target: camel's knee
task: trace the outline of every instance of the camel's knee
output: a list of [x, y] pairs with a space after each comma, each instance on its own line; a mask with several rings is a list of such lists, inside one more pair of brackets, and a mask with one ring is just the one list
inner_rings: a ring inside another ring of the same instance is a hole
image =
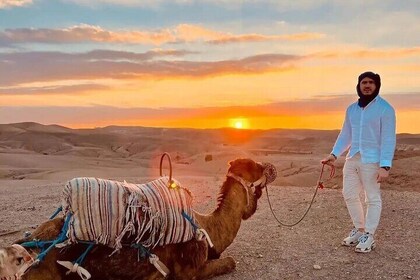
[[221, 259], [225, 261], [225, 266], [227, 270], [231, 271], [235, 269], [236, 267], [236, 262], [233, 257], [227, 256], [229, 257], [227, 257], [223, 259]]
[[205, 263], [203, 267], [200, 271], [196, 278], [197, 279], [207, 279], [232, 272], [236, 267], [236, 263], [234, 259], [231, 257], [226, 257], [220, 259], [210, 260]]

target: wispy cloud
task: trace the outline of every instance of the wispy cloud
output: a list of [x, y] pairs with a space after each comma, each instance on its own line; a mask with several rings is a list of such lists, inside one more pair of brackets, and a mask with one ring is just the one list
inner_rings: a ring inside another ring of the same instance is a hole
[[404, 57], [416, 56], [420, 56], [420, 47], [414, 47], [410, 48], [399, 48], [377, 49], [363, 49], [343, 50], [339, 50], [318, 52], [308, 55], [309, 58], [331, 58], [331, 59], [347, 57], [358, 58], [371, 58], [378, 59], [376, 58], [385, 59], [392, 59]]
[[33, 1], [31, 0], [0, 0], [0, 9], [16, 7], [19, 7], [28, 5], [32, 4]]
[[[211, 119], [225, 119], [241, 117], [248, 118], [293, 117], [298, 117], [310, 121], [311, 116], [316, 116], [334, 114], [339, 114], [340, 123], [344, 117], [344, 111], [347, 105], [356, 100], [356, 96], [334, 95], [336, 96], [318, 96], [317, 98], [252, 106], [209, 107], [203, 108], [161, 108], [157, 109], [141, 107], [125, 108], [106, 106], [89, 106], [85, 107], [73, 106], [30, 107], [8, 106], [3, 106], [0, 110], [0, 118], [2, 123], [28, 121], [34, 121], [46, 124], [53, 122], [57, 124], [67, 125], [86, 124], [87, 119], [91, 126], [100, 125], [125, 124], [128, 119], [132, 124], [143, 125], [159, 124], [166, 120], [186, 120], [194, 118]], [[413, 93], [409, 94], [400, 94], [386, 95], [385, 97], [397, 110], [397, 114], [405, 110], [419, 111], [420, 107], [420, 93]]]
[[59, 94], [63, 95], [70, 94], [89, 92], [95, 90], [105, 90], [109, 89], [109, 86], [102, 85], [96, 84], [79, 84], [77, 85], [73, 85], [51, 86], [25, 87], [20, 87], [0, 88], [0, 95], [34, 95], [38, 94], [47, 95], [55, 95]]
[[323, 38], [326, 35], [318, 33], [303, 33], [279, 35], [247, 34], [232, 34], [211, 29], [196, 25], [186, 24], [180, 24], [173, 28], [168, 28], [152, 31], [147, 30], [117, 31], [106, 30], [99, 26], [81, 24], [73, 27], [61, 29], [37, 28], [27, 28], [7, 29], [0, 33], [0, 44], [37, 43], [54, 44], [84, 43], [88, 42], [105, 43], [120, 43], [139, 44], [160, 45], [168, 43], [183, 42], [204, 42], [220, 44], [225, 43], [273, 41], [284, 41], [311, 40]]
[[138, 53], [100, 50], [84, 53], [74, 54], [55, 52], [0, 53], [0, 86], [4, 87], [33, 82], [64, 80], [87, 80], [111, 78], [116, 79], [124, 79], [141, 78], [156, 79], [180, 77], [205, 77], [235, 73], [250, 74], [287, 70], [294, 66], [302, 58], [298, 56], [278, 54], [257, 55], [235, 60], [207, 61], [179, 61], [153, 60], [153, 58], [170, 54], [183, 55], [183, 51], [176, 52], [172, 51], [167, 52], [162, 50], [144, 53]]
[[213, 40], [209, 40], [210, 43], [219, 44], [233, 43], [240, 42], [253, 42], [276, 41], [301, 41], [321, 39], [327, 35], [319, 33], [296, 33], [298, 34], [282, 35], [274, 35], [270, 36], [257, 34], [233, 35], [229, 36], [224, 36], [218, 39]]
[[111, 43], [137, 43], [157, 45], [169, 42], [176, 41], [176, 38], [171, 30], [161, 30], [152, 32], [146, 31], [122, 31], [118, 32], [106, 30], [98, 26], [84, 24], [62, 29], [36, 28], [27, 28], [7, 29], [0, 33], [0, 42], [2, 41], [10, 43], [35, 43], [60, 44], [95, 42], [102, 43], [106, 42]]

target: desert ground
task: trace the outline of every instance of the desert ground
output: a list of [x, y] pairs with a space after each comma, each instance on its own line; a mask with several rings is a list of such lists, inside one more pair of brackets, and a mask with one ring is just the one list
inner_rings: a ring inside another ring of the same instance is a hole
[[[141, 127], [110, 127], [91, 129], [71, 129], [54, 125], [47, 126], [34, 123], [0, 124], [0, 246], [8, 246], [51, 216], [60, 204], [62, 186], [71, 178], [84, 176], [105, 178], [137, 183], [143, 183], [159, 177], [159, 162], [162, 152], [169, 152], [172, 158], [173, 176], [192, 192], [194, 197], [194, 208], [201, 212], [211, 212], [215, 207], [219, 188], [225, 179], [229, 161], [238, 158], [250, 158], [256, 161], [269, 162], [276, 166], [279, 176], [267, 189], [273, 209], [278, 218], [288, 223], [296, 221], [306, 209], [314, 191], [321, 167], [319, 160], [329, 153], [339, 131], [287, 130], [253, 131], [229, 129], [207, 130], [149, 128]], [[293, 227], [280, 226], [273, 218], [265, 192], [259, 201], [257, 212], [249, 219], [243, 222], [236, 239], [222, 256], [234, 256], [237, 263], [236, 272], [215, 278], [220, 280], [231, 279], [420, 279], [420, 192], [417, 184], [420, 173], [420, 135], [399, 134], [397, 138], [397, 149], [390, 179], [381, 186], [383, 190], [383, 214], [376, 236], [378, 247], [369, 254], [356, 254], [352, 248], [340, 246], [340, 242], [352, 227], [341, 193], [343, 157], [338, 160], [335, 178], [325, 183], [325, 189], [319, 190], [313, 205], [306, 218], [299, 224]], [[165, 175], [169, 171], [165, 163]]]

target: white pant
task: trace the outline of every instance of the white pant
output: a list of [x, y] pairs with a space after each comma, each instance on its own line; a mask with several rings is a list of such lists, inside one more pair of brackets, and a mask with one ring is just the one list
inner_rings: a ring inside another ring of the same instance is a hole
[[[360, 152], [354, 156], [346, 160], [343, 170], [343, 194], [347, 207], [355, 228], [365, 228], [365, 231], [374, 234], [379, 223], [382, 206], [382, 203], [379, 183], [377, 183], [377, 178], [379, 167], [379, 163], [371, 163], [365, 164], [361, 162]], [[365, 201], [367, 210], [365, 215], [360, 196], [363, 190], [365, 193]]]

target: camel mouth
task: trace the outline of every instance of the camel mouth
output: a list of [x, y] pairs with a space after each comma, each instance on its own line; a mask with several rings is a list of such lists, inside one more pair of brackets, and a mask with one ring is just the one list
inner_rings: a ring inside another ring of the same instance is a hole
[[277, 171], [274, 165], [270, 163], [266, 162], [260, 163], [263, 169], [263, 176], [265, 176], [266, 180], [266, 184], [270, 184], [270, 183], [274, 182], [277, 177]]

